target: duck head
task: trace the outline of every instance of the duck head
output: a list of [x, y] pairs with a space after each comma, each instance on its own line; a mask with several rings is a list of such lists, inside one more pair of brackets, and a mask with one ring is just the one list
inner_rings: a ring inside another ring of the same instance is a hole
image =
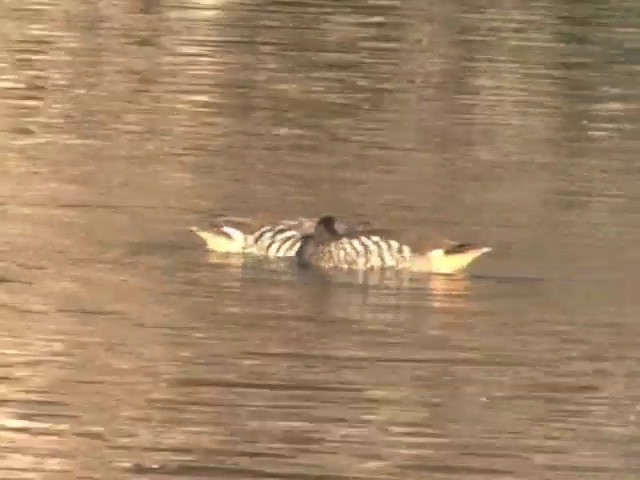
[[349, 226], [332, 215], [326, 215], [321, 217], [316, 224], [313, 235], [317, 240], [321, 240], [338, 238], [343, 235], [347, 234], [351, 229]]
[[349, 226], [332, 215], [326, 215], [319, 218], [315, 226], [313, 234], [303, 236], [299, 247], [296, 253], [296, 256], [300, 265], [309, 265], [312, 256], [319, 246], [325, 243], [341, 237], [351, 231]]

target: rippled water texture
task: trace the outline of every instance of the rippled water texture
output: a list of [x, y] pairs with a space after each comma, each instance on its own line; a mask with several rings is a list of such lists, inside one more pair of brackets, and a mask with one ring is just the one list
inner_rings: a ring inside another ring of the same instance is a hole
[[[389, 0], [195, 1], [185, 0], [89, 1], [17, 0], [0, 3], [0, 479], [266, 478], [303, 479], [637, 479], [640, 475], [640, 253], [640, 4], [635, 1], [459, 1]], [[188, 226], [207, 226], [218, 215], [277, 219], [326, 213], [366, 220], [404, 235], [475, 241], [495, 247], [462, 277], [301, 273], [289, 262], [241, 261], [208, 255]]]

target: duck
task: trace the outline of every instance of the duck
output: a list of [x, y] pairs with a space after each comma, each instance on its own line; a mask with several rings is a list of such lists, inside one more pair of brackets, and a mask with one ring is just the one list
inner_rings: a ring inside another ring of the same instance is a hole
[[360, 270], [391, 269], [406, 270], [442, 274], [454, 274], [462, 271], [477, 258], [493, 249], [469, 243], [450, 242], [441, 247], [420, 252], [401, 242], [362, 230], [355, 232], [342, 232], [333, 215], [326, 215], [319, 218], [312, 233], [304, 235], [295, 254], [299, 267], [317, 267], [325, 269]]
[[[304, 236], [312, 234], [320, 218], [301, 217], [296, 219], [283, 220], [270, 223], [262, 224], [248, 233], [240, 229], [223, 222], [216, 225], [211, 229], [204, 230], [192, 225], [189, 229], [201, 238], [209, 251], [227, 254], [241, 254], [259, 256], [270, 258], [294, 257]], [[348, 235], [356, 232], [368, 226], [367, 222], [356, 224], [351, 224], [333, 216], [332, 230], [342, 235]]]

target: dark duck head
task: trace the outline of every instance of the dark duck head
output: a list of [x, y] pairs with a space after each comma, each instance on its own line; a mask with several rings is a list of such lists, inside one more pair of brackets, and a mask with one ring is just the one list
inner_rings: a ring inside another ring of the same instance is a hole
[[322, 245], [338, 239], [350, 232], [351, 228], [343, 222], [339, 220], [333, 215], [326, 215], [319, 218], [315, 226], [313, 233], [308, 235], [303, 236], [299, 247], [296, 253], [297, 260], [300, 265], [305, 266], [311, 265], [311, 258], [318, 248]]

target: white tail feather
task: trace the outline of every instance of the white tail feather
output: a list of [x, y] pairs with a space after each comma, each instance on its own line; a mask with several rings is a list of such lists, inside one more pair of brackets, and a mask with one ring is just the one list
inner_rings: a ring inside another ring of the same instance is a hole
[[440, 273], [447, 274], [459, 272], [463, 270], [477, 258], [487, 252], [491, 251], [491, 247], [478, 247], [463, 252], [455, 253], [448, 253], [442, 249], [436, 249], [427, 253], [427, 257], [430, 264], [430, 271], [434, 273]]
[[234, 228], [225, 226], [221, 227], [219, 232], [211, 232], [202, 230], [195, 226], [190, 229], [201, 238], [203, 239], [208, 250], [221, 253], [240, 253], [244, 250], [245, 244], [245, 235], [240, 231]]
[[235, 228], [227, 226], [223, 226], [219, 229], [227, 234], [230, 238], [244, 246], [245, 240], [245, 234], [241, 231]]

